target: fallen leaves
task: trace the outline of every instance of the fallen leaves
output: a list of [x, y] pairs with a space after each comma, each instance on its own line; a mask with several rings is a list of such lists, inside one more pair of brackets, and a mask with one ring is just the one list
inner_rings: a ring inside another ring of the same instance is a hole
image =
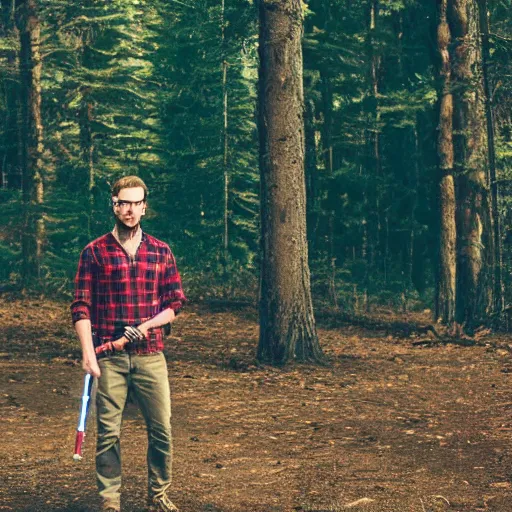
[[[507, 367], [508, 339], [496, 340], [497, 348], [444, 346], [413, 348], [409, 339], [347, 326], [337, 329], [319, 329], [320, 341], [332, 357], [329, 368], [295, 364], [280, 369], [254, 363], [258, 327], [255, 319], [229, 312], [207, 313], [192, 305], [187, 317], [180, 317], [174, 336], [166, 340], [173, 390], [173, 431], [175, 435], [175, 490], [202, 503], [215, 502], [221, 510], [291, 510], [308, 499], [308, 510], [323, 510], [320, 504], [335, 503], [339, 510], [373, 510], [382, 505], [384, 510], [422, 512], [418, 496], [428, 496], [432, 489], [451, 490], [450, 503], [465, 503], [456, 510], [476, 510], [485, 493], [503, 497], [510, 496], [510, 485], [505, 477], [511, 466], [506, 447], [512, 439], [507, 376], [499, 371]], [[28, 355], [23, 351], [24, 321], [22, 317], [13, 332], [17, 337], [9, 346], [24, 363], [22, 381], [15, 372], [22, 367], [0, 354], [2, 384], [7, 396], [0, 396], [1, 414], [9, 446], [3, 469], [16, 483], [15, 489], [29, 489], [31, 497], [46, 496], [47, 488], [43, 473], [51, 471], [61, 489], [72, 489], [77, 473], [64, 472], [75, 426], [79, 385], [69, 389], [70, 396], [59, 393], [74, 375], [81, 375], [67, 338], [49, 345], [33, 340], [30, 347], [40, 346], [40, 353]], [[31, 475], [38, 487], [28, 487], [16, 465], [24, 457], [24, 467], [38, 467], [35, 459], [27, 459], [24, 453], [37, 437], [37, 447], [53, 457], [46, 471], [35, 471]], [[145, 450], [125, 450], [127, 482], [145, 478]], [[145, 439], [143, 419], [137, 418], [137, 429], [125, 421], [123, 439], [126, 447]], [[45, 332], [69, 319], [58, 316], [53, 320], [40, 318]], [[433, 509], [431, 499], [446, 508], [446, 501], [431, 496], [424, 499], [425, 510]], [[400, 504], [396, 508], [384, 508], [390, 495]], [[74, 490], [65, 495], [73, 510]], [[51, 358], [40, 358], [42, 351], [52, 348]], [[40, 431], [49, 436], [46, 445], [37, 436]], [[185, 503], [185, 509], [195, 510], [194, 504]], [[87, 469], [93, 475], [93, 457]], [[497, 447], [504, 449], [499, 455], [492, 450]]]

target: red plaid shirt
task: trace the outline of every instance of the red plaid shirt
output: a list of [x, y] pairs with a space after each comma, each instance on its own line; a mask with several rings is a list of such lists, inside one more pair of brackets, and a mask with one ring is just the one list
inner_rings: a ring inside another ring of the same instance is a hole
[[[186, 300], [174, 257], [168, 245], [143, 232], [141, 242], [133, 261], [111, 232], [86, 245], [81, 254], [75, 281], [75, 295], [71, 308], [73, 323], [81, 319], [91, 319], [94, 345], [98, 346], [105, 342], [116, 340], [122, 336], [126, 325], [137, 325], [151, 318], [166, 308], [171, 308], [177, 314]], [[163, 327], [149, 330], [145, 340], [135, 344], [130, 342], [126, 347], [129, 352], [141, 354], [163, 351]]]

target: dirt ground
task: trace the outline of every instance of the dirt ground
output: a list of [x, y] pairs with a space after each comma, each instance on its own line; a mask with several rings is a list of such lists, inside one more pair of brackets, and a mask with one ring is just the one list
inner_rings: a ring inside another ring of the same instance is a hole
[[[254, 358], [258, 335], [257, 312], [250, 308], [229, 311], [195, 305], [186, 309], [166, 343], [173, 398], [174, 478], [171, 497], [183, 512], [311, 512], [348, 510], [390, 512], [493, 511], [512, 512], [512, 455], [511, 338], [496, 335], [486, 340], [488, 346], [412, 345], [422, 337], [397, 337], [382, 331], [372, 331], [348, 325], [332, 328], [319, 323], [319, 337], [330, 362], [329, 366], [293, 365], [282, 369], [257, 365]], [[94, 411], [89, 422], [83, 461], [76, 463], [72, 458], [83, 376], [78, 345], [70, 324], [67, 303], [0, 298], [0, 324], [2, 344], [0, 350], [0, 511], [55, 511], [84, 512], [98, 509], [94, 470]], [[128, 405], [123, 426], [123, 512], [145, 510], [145, 426], [135, 404]]]

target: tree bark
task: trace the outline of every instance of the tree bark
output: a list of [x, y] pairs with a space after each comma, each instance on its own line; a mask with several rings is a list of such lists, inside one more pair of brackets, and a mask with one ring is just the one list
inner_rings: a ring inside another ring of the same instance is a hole
[[456, 320], [471, 330], [474, 325], [486, 320], [492, 309], [493, 282], [492, 267], [493, 269], [492, 229], [486, 151], [484, 95], [481, 62], [481, 41], [478, 28], [478, 12], [476, 0], [452, 0], [452, 8], [447, 12], [453, 39], [451, 62], [452, 66], [453, 96], [453, 128], [454, 164], [456, 179], [457, 207], [456, 218], [458, 235], [457, 240], [457, 273]]
[[420, 180], [420, 147], [418, 129], [419, 122], [418, 116], [412, 130], [411, 128], [414, 151], [414, 170], [409, 186], [412, 197], [410, 211], [410, 223], [408, 240], [406, 244], [406, 251], [404, 255], [404, 312], [407, 312], [408, 305], [410, 296], [414, 286], [414, 266], [416, 239], [416, 220], [418, 204], [418, 191]]
[[499, 187], [497, 177], [495, 142], [495, 129], [493, 104], [489, 74], [489, 65], [491, 61], [489, 34], [488, 5], [487, 0], [479, 0], [479, 12], [480, 28], [482, 40], [482, 62], [483, 84], [485, 96], [485, 107], [487, 127], [487, 140], [489, 171], [489, 177], [491, 192], [491, 196], [494, 245], [494, 309], [501, 312], [504, 308], [504, 294], [502, 272], [502, 253], [501, 230], [501, 222], [498, 205], [499, 197]]
[[40, 27], [35, 0], [18, 0], [16, 5], [17, 9], [17, 22], [20, 38], [20, 91], [21, 113], [21, 159], [23, 202], [24, 208], [24, 231], [22, 237], [22, 273], [26, 284], [30, 278], [40, 278], [40, 267], [45, 229], [42, 208], [44, 200], [44, 188], [42, 171], [43, 135], [43, 129], [41, 115], [41, 77], [42, 63], [40, 53]]
[[260, 0], [259, 8], [260, 24], [259, 47], [260, 66], [259, 75], [259, 126], [260, 142], [262, 257], [261, 279], [259, 359], [276, 364], [283, 364], [291, 359], [320, 361], [322, 357], [316, 330], [311, 295], [306, 232], [306, 201], [304, 167], [304, 120], [303, 71], [301, 42], [303, 26], [301, 0]]
[[440, 226], [439, 264], [436, 287], [436, 296], [435, 319], [449, 325], [455, 321], [456, 287], [456, 226], [455, 213], [456, 207], [454, 173], [453, 122], [453, 98], [451, 86], [451, 69], [449, 47], [451, 40], [450, 28], [447, 19], [447, 0], [441, 0], [439, 20], [437, 34], [437, 42], [441, 60], [441, 95], [439, 119], [439, 127], [438, 150], [440, 173], [439, 196]]
[[368, 76], [367, 109], [366, 154], [367, 186], [366, 196], [368, 204], [367, 224], [366, 228], [367, 238], [367, 263], [369, 277], [380, 271], [385, 273], [386, 257], [382, 238], [381, 211], [378, 182], [381, 175], [380, 139], [379, 134], [380, 113], [378, 103], [379, 83], [379, 73], [380, 59], [376, 49], [377, 41], [376, 30], [379, 13], [378, 0], [368, 0], [367, 23], [367, 37], [366, 41], [367, 59], [369, 63]]
[[[323, 153], [324, 167], [328, 176], [332, 178], [335, 167], [339, 163], [335, 161], [335, 156], [338, 152], [334, 150], [332, 138], [333, 128], [333, 94], [330, 74], [329, 76], [325, 69], [320, 72], [321, 77], [322, 91], [323, 116], [324, 120], [322, 128]], [[328, 288], [329, 300], [332, 305], [337, 308], [336, 277], [336, 258], [334, 252], [334, 222], [335, 212], [333, 209], [334, 200], [330, 197], [333, 193], [331, 190], [327, 190], [327, 201], [326, 224], [328, 225], [326, 250], [329, 267], [329, 279]], [[330, 13], [327, 8], [325, 14], [326, 20]]]
[[223, 126], [222, 131], [223, 143], [223, 168], [224, 190], [224, 203], [223, 207], [224, 211], [223, 221], [224, 225], [223, 242], [223, 260], [225, 280], [227, 285], [229, 249], [229, 180], [228, 157], [229, 144], [228, 135], [228, 101], [227, 78], [227, 71], [228, 67], [226, 51], [225, 30], [225, 1], [221, 0], [221, 36], [222, 80], [223, 112]]

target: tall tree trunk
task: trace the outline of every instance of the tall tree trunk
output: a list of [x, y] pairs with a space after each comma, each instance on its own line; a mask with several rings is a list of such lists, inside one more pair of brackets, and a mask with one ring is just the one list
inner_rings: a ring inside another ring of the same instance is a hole
[[381, 173], [379, 127], [380, 117], [378, 104], [379, 78], [378, 74], [380, 59], [376, 51], [376, 32], [378, 13], [378, 0], [368, 0], [367, 37], [366, 45], [367, 56], [369, 64], [367, 101], [368, 111], [366, 141], [367, 151], [366, 166], [367, 176], [366, 199], [368, 203], [368, 211], [366, 231], [367, 237], [367, 259], [368, 275], [372, 276], [376, 271], [385, 269], [385, 256], [382, 249], [381, 238], [381, 218], [378, 181]]
[[441, 60], [441, 95], [439, 119], [439, 127], [438, 150], [440, 173], [439, 196], [440, 229], [439, 262], [436, 287], [436, 301], [435, 314], [436, 320], [451, 325], [455, 319], [456, 281], [456, 228], [455, 213], [456, 207], [454, 173], [453, 122], [453, 101], [451, 81], [451, 69], [449, 47], [451, 40], [450, 30], [447, 19], [447, 0], [441, 0], [437, 37], [437, 42]]
[[476, 0], [452, 0], [452, 8], [448, 13], [453, 42], [451, 59], [453, 88], [453, 127], [454, 165], [456, 178], [457, 208], [456, 217], [458, 234], [457, 241], [457, 275], [456, 320], [471, 330], [473, 326], [486, 319], [492, 308], [493, 276], [489, 270], [493, 268], [492, 229], [486, 152], [484, 96], [481, 63], [481, 43], [478, 26], [478, 12]]
[[222, 47], [221, 51], [222, 63], [222, 85], [223, 107], [223, 127], [222, 131], [223, 141], [223, 167], [224, 189], [224, 218], [223, 251], [224, 273], [227, 279], [227, 275], [229, 252], [229, 180], [228, 157], [228, 102], [227, 79], [227, 71], [228, 67], [226, 51], [225, 32], [225, 0], [221, 0], [221, 43]]
[[[333, 145], [332, 137], [334, 125], [333, 120], [333, 94], [331, 81], [331, 77], [325, 70], [321, 70], [321, 74], [323, 114], [324, 121], [322, 128], [323, 156], [325, 170], [330, 178], [333, 177], [335, 162], [335, 151]], [[327, 219], [326, 223], [328, 227], [327, 236], [327, 259], [329, 266], [329, 281], [328, 288], [329, 300], [332, 305], [337, 307], [336, 281], [336, 258], [334, 252], [334, 220], [335, 212], [333, 209], [333, 201], [331, 197], [332, 192], [327, 189]], [[326, 17], [331, 13], [326, 9]]]
[[260, 24], [259, 47], [260, 64], [259, 77], [259, 126], [260, 142], [262, 257], [261, 280], [259, 359], [281, 365], [294, 357], [299, 360], [322, 360], [322, 354], [318, 340], [313, 312], [308, 261], [306, 230], [306, 201], [304, 167], [304, 115], [302, 45], [302, 5], [300, 0], [260, 0], [259, 8]]
[[502, 311], [504, 308], [504, 294], [502, 272], [502, 253], [501, 230], [501, 221], [498, 208], [499, 194], [496, 165], [495, 138], [495, 130], [493, 104], [489, 74], [489, 67], [491, 60], [489, 34], [488, 5], [487, 0], [479, 0], [479, 11], [480, 29], [482, 37], [482, 64], [483, 82], [485, 97], [485, 105], [487, 128], [487, 138], [489, 173], [489, 178], [491, 190], [491, 196], [494, 243], [494, 307], [496, 311]]
[[30, 278], [38, 278], [40, 274], [40, 267], [45, 227], [42, 209], [44, 198], [44, 189], [42, 171], [43, 131], [41, 115], [41, 75], [42, 63], [40, 53], [40, 27], [35, 0], [17, 0], [17, 21], [20, 37], [20, 86], [22, 147], [21, 152], [22, 184], [24, 212], [24, 231], [22, 237], [22, 255], [23, 259], [22, 272], [26, 284]]
[[410, 194], [412, 195], [410, 211], [409, 233], [404, 260], [404, 308], [406, 313], [410, 296], [414, 286], [414, 266], [416, 239], [416, 228], [417, 220], [416, 220], [418, 204], [418, 191], [420, 180], [420, 147], [418, 129], [419, 120], [416, 116], [416, 122], [411, 130], [414, 149], [414, 170], [409, 185]]
[[[369, 293], [368, 293], [370, 278], [370, 268], [369, 245], [368, 220], [369, 202], [368, 197], [369, 188], [368, 179], [365, 175], [367, 172], [363, 165], [360, 165], [359, 174], [361, 180], [366, 180], [365, 186], [363, 189], [363, 210], [362, 208], [363, 216], [360, 227], [361, 241], [361, 259], [365, 262], [363, 279], [362, 302], [362, 307], [363, 311], [368, 313], [370, 310]], [[364, 138], [364, 134], [362, 134], [362, 139]]]
[[[21, 189], [20, 150], [19, 146], [20, 138], [18, 116], [19, 105], [17, 76], [19, 75], [19, 64], [17, 52], [13, 48], [3, 51], [7, 64], [8, 74], [2, 81], [2, 94], [4, 98], [5, 115], [4, 120], [4, 140], [2, 145], [3, 149], [0, 153], [0, 187], [7, 188]], [[2, 19], [0, 23], [0, 36], [14, 40], [19, 37], [15, 21], [15, 0], [1, 0], [2, 14]]]
[[[339, 161], [338, 159], [339, 151], [334, 148], [332, 139], [334, 127], [333, 110], [333, 96], [332, 79], [327, 70], [322, 69], [320, 73], [321, 77], [321, 84], [323, 111], [322, 141], [324, 166], [328, 176], [332, 179], [334, 173], [334, 169], [339, 167]], [[332, 191], [327, 189], [327, 218], [326, 223], [328, 227], [326, 253], [327, 251], [327, 260], [330, 267], [329, 274], [329, 283], [328, 288], [329, 300], [332, 305], [337, 307], [336, 279], [336, 256], [334, 252], [335, 243], [334, 240], [334, 222], [335, 212], [333, 208], [334, 201], [331, 197]], [[326, 8], [324, 21], [326, 25], [330, 15], [330, 9]]]
[[[322, 153], [324, 166], [327, 177], [327, 190], [325, 218], [324, 224], [327, 226], [325, 251], [329, 268], [327, 272], [328, 278], [328, 289], [329, 301], [334, 307], [338, 307], [337, 290], [337, 269], [336, 236], [342, 237], [343, 233], [335, 232], [335, 206], [338, 202], [336, 194], [328, 184], [334, 179], [334, 172], [341, 167], [341, 153], [339, 141], [335, 143], [335, 137], [336, 129], [334, 121], [334, 88], [335, 76], [332, 70], [331, 64], [328, 60], [320, 65], [320, 77], [321, 103], [323, 122], [321, 128]], [[331, 30], [335, 22], [332, 11], [332, 0], [313, 3], [312, 7], [316, 14], [318, 27], [327, 33]]]
[[[415, 148], [413, 154], [402, 164], [404, 176], [404, 184], [408, 189], [411, 199], [409, 214], [409, 233], [405, 236], [402, 253], [402, 264], [403, 286], [401, 305], [404, 313], [408, 313], [409, 300], [413, 286], [413, 268], [415, 237], [417, 200], [419, 180], [419, 144], [417, 127], [418, 119], [410, 129], [403, 130], [398, 134], [400, 147], [403, 154], [407, 154], [411, 147]], [[406, 83], [406, 78], [404, 74], [404, 30], [410, 31], [410, 26], [404, 27], [403, 11], [398, 9], [392, 16], [396, 48], [396, 77], [402, 85]], [[386, 262], [391, 259], [389, 252], [390, 239], [389, 232], [389, 212], [385, 214], [386, 225]]]

